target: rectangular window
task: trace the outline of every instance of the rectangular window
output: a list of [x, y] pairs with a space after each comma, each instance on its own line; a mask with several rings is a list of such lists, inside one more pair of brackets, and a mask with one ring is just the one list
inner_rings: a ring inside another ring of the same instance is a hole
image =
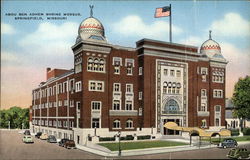
[[140, 75], [144, 74], [141, 72], [143, 72], [143, 68], [141, 67], [139, 67], [139, 75]]
[[206, 105], [207, 104], [203, 103], [201, 105], [201, 111], [205, 112], [206, 110]]
[[214, 89], [213, 92], [213, 97], [216, 98], [223, 98], [223, 90]]
[[99, 101], [93, 101], [91, 102], [92, 110], [100, 110], [101, 108], [101, 102]]
[[127, 110], [133, 110], [133, 108], [132, 101], [126, 101], [125, 108]]
[[79, 82], [76, 82], [75, 87], [76, 85], [76, 92], [80, 92], [82, 90], [82, 86], [81, 81], [77, 81]]
[[65, 82], [63, 84], [63, 93], [66, 92], [68, 92], [68, 84], [69, 83]]
[[120, 66], [115, 66], [114, 69], [114, 74], [120, 74]]
[[174, 70], [170, 70], [170, 76], [175, 76], [175, 71]]
[[168, 74], [168, 69], [164, 69], [164, 76], [167, 76]]
[[216, 107], [215, 105], [215, 111], [217, 112], [221, 112], [221, 106], [217, 105]]
[[96, 91], [103, 92], [104, 90], [104, 82], [102, 81], [89, 81], [89, 91]]
[[58, 105], [59, 107], [62, 106], [62, 101], [58, 101]]
[[113, 103], [113, 110], [120, 110], [120, 101], [118, 100], [114, 100]]
[[201, 96], [205, 97], [207, 95], [206, 90], [207, 89], [201, 89]]
[[176, 76], [179, 77], [181, 77], [181, 71], [179, 70], [176, 71]]
[[74, 100], [70, 100], [70, 107], [74, 107]]
[[68, 106], [68, 100], [64, 100], [64, 106]]
[[133, 92], [133, 84], [126, 84], [126, 92], [130, 93]]
[[118, 92], [122, 91], [121, 90], [120, 87], [120, 83], [114, 83], [114, 87], [113, 91]]
[[100, 119], [98, 118], [92, 118], [92, 128], [100, 128], [100, 121], [99, 123]]
[[133, 70], [131, 66], [128, 66], [127, 69], [127, 75], [132, 75], [133, 73], [132, 72]]
[[139, 100], [142, 100], [142, 92], [139, 92]]
[[99, 83], [98, 81], [97, 85], [97, 89], [98, 91], [102, 91], [103, 89], [103, 83]]

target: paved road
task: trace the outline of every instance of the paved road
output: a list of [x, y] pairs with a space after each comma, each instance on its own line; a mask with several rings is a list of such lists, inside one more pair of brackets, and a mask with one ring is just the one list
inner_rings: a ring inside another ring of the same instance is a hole
[[17, 131], [4, 131], [0, 130], [0, 159], [11, 159], [15, 160], [28, 159], [36, 160], [34, 159], [104, 159], [104, 157], [100, 156], [80, 150], [76, 149], [66, 149], [62, 147], [60, 147], [56, 144], [51, 144], [46, 141], [43, 141], [38, 139], [34, 139], [34, 144], [26, 144], [22, 142], [22, 138], [23, 136], [22, 134], [18, 134]]
[[[36, 143], [32, 144], [23, 144], [22, 139], [23, 135], [16, 132], [18, 131], [4, 131], [0, 130], [0, 160], [5, 159], [12, 159], [16, 160], [29, 159], [35, 160], [38, 159], [106, 159], [105, 157], [96, 155], [91, 153], [76, 149], [69, 150], [62, 147], [60, 147], [56, 144], [51, 144], [44, 141], [38, 139], [34, 139]], [[204, 149], [188, 151], [175, 152], [169, 153], [149, 155], [137, 156], [131, 156], [121, 157], [121, 159], [227, 159], [226, 155], [230, 149], [210, 148], [212, 149]], [[250, 144], [246, 144], [248, 145], [243, 146], [250, 150]], [[118, 159], [117, 157], [107, 159]]]

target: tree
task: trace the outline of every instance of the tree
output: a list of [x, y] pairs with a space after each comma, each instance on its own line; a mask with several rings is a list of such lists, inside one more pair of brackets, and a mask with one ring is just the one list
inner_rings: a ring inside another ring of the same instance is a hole
[[250, 119], [250, 77], [248, 76], [244, 77], [246, 78], [240, 78], [238, 82], [236, 84], [234, 88], [234, 92], [233, 94], [232, 101], [235, 107], [236, 107], [234, 113], [235, 111], [235, 116], [236, 114], [239, 118], [246, 119]]
[[9, 121], [10, 123], [10, 128], [28, 128], [29, 126], [29, 109], [27, 108], [23, 109], [19, 107], [11, 107], [10, 109], [4, 110], [0, 110], [0, 128], [8, 128], [9, 126]]

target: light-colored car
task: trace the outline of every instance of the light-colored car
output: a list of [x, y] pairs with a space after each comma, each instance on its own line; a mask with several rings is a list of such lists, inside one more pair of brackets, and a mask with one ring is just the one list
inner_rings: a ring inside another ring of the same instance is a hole
[[33, 138], [29, 135], [25, 135], [23, 138], [23, 142], [26, 143], [34, 143]]
[[45, 133], [43, 133], [40, 137], [41, 140], [47, 140], [48, 139], [48, 135]]

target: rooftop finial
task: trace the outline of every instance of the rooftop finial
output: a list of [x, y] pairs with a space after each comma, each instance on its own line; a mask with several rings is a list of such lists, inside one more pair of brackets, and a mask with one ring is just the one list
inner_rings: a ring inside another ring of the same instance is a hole
[[209, 30], [209, 39], [213, 39], [211, 37], [211, 32], [213, 31]]
[[93, 17], [93, 11], [94, 5], [89, 5], [90, 9], [90, 17]]

